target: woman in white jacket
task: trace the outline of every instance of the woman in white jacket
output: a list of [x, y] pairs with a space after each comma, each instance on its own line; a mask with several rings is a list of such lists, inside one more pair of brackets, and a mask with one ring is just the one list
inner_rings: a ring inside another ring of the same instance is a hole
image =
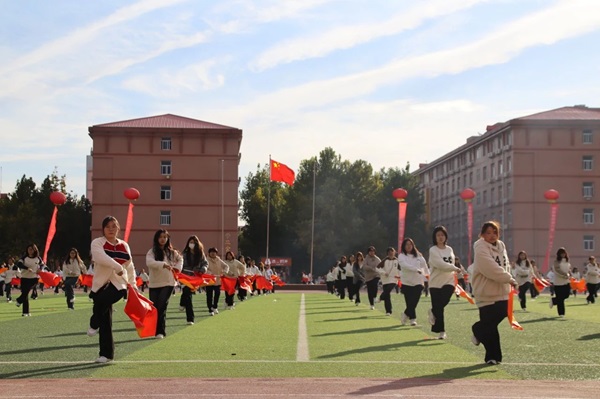
[[433, 245], [429, 250], [429, 266], [431, 269], [429, 288], [431, 295], [432, 308], [428, 312], [428, 318], [429, 322], [432, 326], [431, 331], [439, 334], [437, 339], [446, 339], [447, 337], [445, 330], [444, 309], [449, 302], [455, 290], [455, 276], [457, 272], [462, 272], [461, 268], [455, 266], [455, 256], [452, 248], [447, 245], [448, 234], [445, 226], [438, 226], [433, 229], [432, 238]]
[[146, 258], [146, 262], [149, 272], [149, 294], [150, 298], [157, 310], [157, 322], [155, 339], [163, 339], [166, 335], [166, 313], [169, 301], [173, 293], [176, 281], [173, 271], [181, 272], [183, 265], [183, 258], [173, 247], [170, 240], [170, 236], [167, 230], [160, 229], [155, 232], [153, 240], [153, 246], [147, 253]]
[[585, 276], [586, 282], [586, 286], [588, 291], [588, 295], [586, 299], [587, 304], [595, 304], [595, 299], [600, 281], [600, 267], [596, 261], [594, 256], [590, 256], [586, 268]]
[[529, 260], [525, 251], [520, 251], [515, 262], [514, 269], [514, 276], [519, 288], [519, 297], [521, 309], [526, 311], [526, 293], [530, 290], [531, 282], [534, 277], [539, 278], [537, 272]]
[[474, 260], [472, 276], [473, 291], [479, 311], [480, 320], [472, 326], [473, 335], [471, 341], [476, 345], [483, 344], [486, 350], [485, 363], [492, 365], [500, 364], [502, 360], [502, 354], [498, 326], [503, 319], [507, 317], [508, 311], [508, 297], [511, 291], [511, 286], [516, 287], [517, 284], [510, 272], [510, 266], [504, 243], [499, 240], [500, 227], [496, 222], [488, 221], [482, 225], [480, 237], [474, 244]]
[[401, 291], [404, 296], [406, 304], [406, 308], [401, 317], [401, 321], [402, 325], [406, 325], [409, 319], [411, 326], [417, 326], [416, 314], [416, 310], [423, 288], [423, 275], [428, 275], [429, 271], [426, 261], [418, 251], [412, 239], [406, 237], [401, 244], [401, 252], [398, 258], [401, 271], [401, 280], [402, 284]]
[[549, 307], [552, 308], [556, 304], [559, 317], [564, 318], [565, 314], [565, 301], [570, 295], [571, 289], [570, 285], [571, 267], [568, 254], [565, 248], [562, 247], [557, 250], [556, 258], [551, 268], [554, 273], [554, 286], [555, 296], [550, 299]]
[[387, 257], [381, 261], [377, 268], [381, 279], [383, 291], [378, 299], [384, 302], [386, 312], [386, 316], [391, 316], [392, 312], [391, 291], [398, 285], [399, 267], [398, 260], [396, 257], [396, 253], [395, 248], [389, 247], [387, 250]]

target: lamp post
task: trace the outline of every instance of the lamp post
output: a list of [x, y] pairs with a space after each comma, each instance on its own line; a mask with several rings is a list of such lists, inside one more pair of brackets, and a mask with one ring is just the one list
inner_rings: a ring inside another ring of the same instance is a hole
[[406, 211], [407, 205], [406, 200], [408, 193], [406, 189], [400, 188], [396, 188], [392, 193], [393, 197], [397, 200], [399, 206], [398, 219], [398, 245], [397, 250], [400, 251], [402, 242], [404, 238], [405, 225]]
[[552, 189], [548, 189], [550, 190], [545, 191], [544, 196], [547, 201], [550, 205], [550, 218], [549, 229], [548, 244], [544, 261], [542, 268], [542, 272], [548, 272], [549, 265], [550, 253], [552, 249], [555, 233], [557, 217], [558, 206], [557, 201], [559, 197], [559, 191]]
[[473, 206], [472, 201], [476, 195], [475, 191], [470, 188], [465, 188], [460, 194], [460, 198], [466, 203], [467, 207], [467, 218], [468, 240], [468, 267], [471, 263], [472, 253], [472, 239], [473, 217]]

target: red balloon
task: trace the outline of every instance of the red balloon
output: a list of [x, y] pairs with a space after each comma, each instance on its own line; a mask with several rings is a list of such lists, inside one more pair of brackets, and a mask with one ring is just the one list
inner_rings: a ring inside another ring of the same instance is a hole
[[397, 188], [392, 192], [394, 199], [395, 197], [398, 202], [401, 202], [405, 200], [408, 194], [407, 190], [406, 190], [402, 188]]
[[66, 198], [65, 194], [59, 191], [55, 191], [51, 193], [49, 197], [51, 201], [54, 205], [62, 205], [66, 202]]
[[140, 192], [137, 189], [133, 188], [128, 188], [124, 190], [124, 197], [131, 201], [133, 200], [137, 200], [140, 196]]
[[460, 194], [460, 198], [466, 201], [471, 201], [476, 195], [475, 191], [469, 188], [465, 188]]
[[546, 200], [553, 202], [559, 199], [559, 193], [558, 191], [553, 189], [548, 189], [550, 190], [545, 191], [544, 196]]

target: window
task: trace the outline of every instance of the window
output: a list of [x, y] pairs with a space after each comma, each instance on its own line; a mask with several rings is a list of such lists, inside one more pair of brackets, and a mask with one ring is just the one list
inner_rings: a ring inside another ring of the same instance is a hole
[[498, 200], [501, 201], [504, 199], [503, 196], [503, 188], [500, 184], [500, 186], [498, 186]]
[[591, 208], [586, 208], [584, 209], [583, 210], [583, 223], [586, 224], [594, 224], [594, 210]]
[[506, 162], [506, 171], [509, 172], [512, 170], [512, 159], [511, 157], [507, 157]]
[[171, 225], [171, 211], [169, 210], [161, 210], [160, 213], [160, 225]]
[[487, 168], [485, 165], [482, 169], [482, 177], [484, 181], [487, 179]]
[[491, 188], [490, 191], [490, 201], [493, 202], [496, 200], [495, 195], [495, 188]]
[[470, 186], [473, 185], [473, 172], [469, 172], [469, 184]]
[[486, 205], [488, 201], [487, 192], [487, 190], [484, 190], [483, 193], [483, 201], [484, 205]]
[[161, 150], [170, 151], [172, 148], [172, 142], [170, 137], [163, 137], [161, 140]]
[[595, 246], [594, 243], [594, 236], [592, 235], [584, 235], [583, 238], [583, 242], [584, 250], [589, 251], [594, 251]]
[[584, 171], [591, 171], [593, 168], [593, 156], [587, 155], [582, 157], [582, 167]]
[[592, 144], [593, 142], [593, 134], [591, 129], [586, 129], [582, 131], [582, 140], [583, 144]]
[[171, 186], [161, 186], [160, 197], [161, 200], [171, 200], [171, 196], [172, 192], [171, 190]]
[[586, 198], [592, 198], [593, 196], [593, 183], [591, 182], [584, 182], [583, 185], [583, 197]]
[[171, 175], [172, 173], [172, 168], [171, 161], [161, 161], [161, 174], [164, 175]]
[[512, 197], [512, 183], [507, 183], [506, 188], [506, 198], [509, 199]]
[[495, 166], [493, 162], [490, 166], [490, 176], [492, 179], [495, 175]]
[[480, 169], [477, 169], [476, 172], [476, 181], [479, 182], [481, 177], [480, 176]]
[[455, 191], [455, 179], [452, 179], [452, 186], [451, 193], [454, 193]]
[[498, 163], [498, 169], [497, 173], [499, 177], [502, 176], [503, 172], [503, 164], [502, 160], [499, 160]]
[[459, 190], [462, 186], [461, 185], [461, 177], [457, 177], [457, 187]]

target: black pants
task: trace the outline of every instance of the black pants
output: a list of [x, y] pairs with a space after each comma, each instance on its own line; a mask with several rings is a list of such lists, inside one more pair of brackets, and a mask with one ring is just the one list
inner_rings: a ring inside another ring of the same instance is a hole
[[153, 288], [149, 288], [149, 298], [153, 303], [157, 310], [157, 318], [156, 335], [161, 334], [166, 337], [166, 313], [169, 302], [170, 299], [174, 290], [174, 286], [164, 286], [166, 287]]
[[0, 297], [4, 296], [4, 289], [5, 283], [4, 281], [0, 281]]
[[404, 314], [409, 317], [410, 320], [416, 320], [416, 308], [420, 299], [421, 294], [423, 289], [423, 285], [408, 286], [403, 284], [401, 288], [401, 291], [405, 298], [406, 308]]
[[26, 314], [30, 313], [29, 310], [29, 292], [36, 286], [38, 282], [38, 278], [21, 278], [21, 295], [15, 300], [22, 305], [22, 314]]
[[328, 293], [333, 294], [335, 293], [334, 288], [334, 281], [327, 281], [326, 284]]
[[211, 286], [207, 286], [206, 288], [207, 306], [210, 313], [213, 309], [218, 309], [218, 304], [220, 296], [220, 285], [213, 285]]
[[125, 297], [126, 290], [118, 290], [111, 282], [96, 292], [92, 292], [92, 298], [94, 302], [92, 315], [90, 319], [90, 327], [94, 329], [99, 329], [99, 348], [100, 346], [99, 356], [103, 356], [109, 359], [114, 359], [114, 340], [112, 332], [112, 324], [113, 304]]
[[63, 287], [65, 294], [66, 298], [67, 306], [72, 309], [74, 308], [74, 287], [78, 280], [78, 277], [66, 277], [64, 281]]
[[501, 362], [502, 360], [502, 355], [500, 337], [498, 330], [498, 326], [507, 315], [508, 300], [503, 300], [490, 305], [479, 308], [479, 314], [480, 320], [472, 326], [472, 331], [477, 340], [482, 343], [486, 350], [485, 357], [485, 361], [494, 360]]
[[530, 289], [529, 287], [530, 294], [532, 299], [537, 298], [535, 297], [539, 296], [539, 293], [536, 288], [534, 284], [532, 283], [530, 283]]
[[230, 294], [226, 292], [225, 293], [225, 301], [227, 306], [234, 306], [234, 300], [235, 292], [234, 294]]
[[336, 280], [335, 281], [335, 287], [339, 295], [340, 299], [345, 299], [345, 295], [346, 281], [345, 279], [340, 280], [340, 279]]
[[391, 293], [394, 288], [398, 284], [394, 283], [390, 283], [388, 284], [384, 284], [382, 288], [383, 288], [383, 291], [380, 296], [380, 301], [383, 301], [386, 312], [387, 313], [391, 314], [392, 312]]
[[378, 288], [379, 278], [375, 278], [371, 280], [366, 282], [368, 298], [369, 302], [371, 306], [374, 306], [374, 301], [377, 296], [377, 292]]
[[355, 303], [360, 303], [360, 291], [364, 283], [363, 281], [359, 280], [354, 284], [353, 283], [354, 299]]
[[565, 307], [564, 302], [570, 295], [571, 289], [569, 283], [565, 285], [555, 285], [554, 287], [555, 293], [555, 297], [551, 298], [553, 304], [557, 306], [558, 315], [560, 316], [565, 315]]
[[346, 285], [349, 299], [352, 300], [354, 299], [355, 288], [353, 282], [353, 277], [348, 277], [347, 275], [346, 280]]
[[180, 299], [180, 307], [184, 307], [186, 312], [186, 316], [187, 322], [195, 322], [195, 316], [193, 308], [192, 297], [193, 293], [191, 289], [187, 286], [183, 286]]
[[530, 282], [525, 282], [525, 283], [519, 286], [519, 293], [518, 295], [520, 302], [521, 309], [526, 309], [526, 295], [529, 290], [530, 290], [531, 284]]
[[445, 332], [445, 328], [444, 309], [449, 302], [455, 290], [454, 286], [450, 285], [445, 285], [440, 288], [430, 288], [432, 308], [432, 312], [435, 317], [435, 324], [431, 327], [431, 331], [438, 333]]
[[12, 289], [12, 284], [11, 282], [7, 282], [5, 285], [5, 290], [7, 301], [13, 300], [12, 299], [11, 293]]
[[588, 295], [586, 299], [591, 303], [595, 303], [595, 299], [598, 288], [598, 284], [588, 283], [586, 285], [588, 291]]

